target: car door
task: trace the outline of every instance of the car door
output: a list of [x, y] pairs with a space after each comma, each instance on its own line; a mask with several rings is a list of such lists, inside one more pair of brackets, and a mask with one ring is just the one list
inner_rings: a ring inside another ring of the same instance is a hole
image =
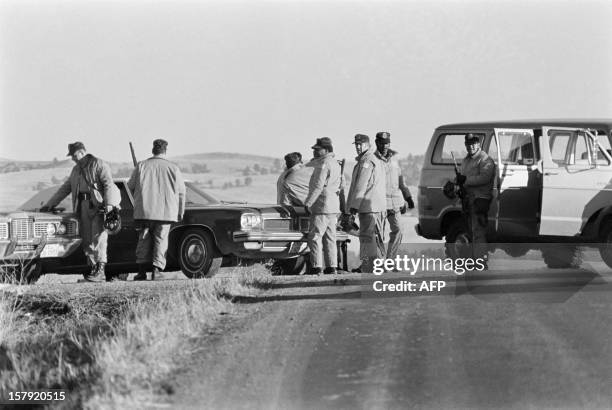
[[120, 212], [121, 220], [121, 229], [117, 234], [109, 236], [107, 256], [108, 262], [113, 264], [118, 263], [135, 263], [135, 251], [138, 239], [133, 216], [134, 209], [132, 196], [123, 181], [116, 182], [121, 194]]
[[[540, 191], [542, 179], [536, 148], [534, 133], [532, 129], [518, 129], [496, 128], [494, 131], [495, 137], [490, 144], [499, 144], [495, 147], [497, 151], [498, 161], [497, 165], [498, 169], [497, 224], [497, 235], [501, 237], [508, 236], [531, 236], [537, 234], [540, 204]], [[490, 156], [494, 156], [494, 149], [489, 147]]]
[[543, 185], [541, 217], [539, 235], [572, 236], [579, 234], [591, 215], [599, 209], [610, 204], [610, 197], [604, 193], [610, 192], [611, 162], [610, 154], [598, 143], [597, 131], [587, 129], [546, 126], [542, 128], [543, 137], [539, 147], [543, 154]]

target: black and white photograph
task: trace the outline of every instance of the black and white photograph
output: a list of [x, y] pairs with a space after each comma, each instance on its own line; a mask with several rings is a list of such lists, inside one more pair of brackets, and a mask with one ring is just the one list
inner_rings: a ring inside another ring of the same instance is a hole
[[0, 409], [566, 409], [612, 409], [612, 75], [612, 2], [605, 0], [227, 0], [0, 0]]

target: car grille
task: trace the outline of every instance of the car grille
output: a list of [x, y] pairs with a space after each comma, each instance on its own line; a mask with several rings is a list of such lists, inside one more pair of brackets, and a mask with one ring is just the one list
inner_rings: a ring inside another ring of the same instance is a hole
[[0, 223], [0, 239], [8, 239], [8, 223]]
[[309, 231], [310, 227], [310, 219], [306, 217], [307, 218], [302, 217], [301, 219], [300, 217], [300, 231], [304, 232]]
[[264, 230], [285, 231], [291, 231], [291, 219], [285, 218], [281, 218], [277, 219], [264, 219], [263, 226]]
[[11, 230], [13, 238], [19, 240], [26, 240], [32, 238], [32, 224], [30, 219], [24, 218], [16, 219], [11, 221]]

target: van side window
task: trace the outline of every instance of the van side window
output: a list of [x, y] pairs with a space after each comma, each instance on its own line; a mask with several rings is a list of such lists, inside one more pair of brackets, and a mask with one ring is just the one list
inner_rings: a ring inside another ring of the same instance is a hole
[[498, 133], [498, 137], [500, 146], [501, 159], [503, 164], [526, 165], [532, 165], [536, 162], [535, 159], [534, 143], [532, 135], [527, 132], [507, 131], [503, 131]]
[[610, 165], [603, 152], [601, 148], [605, 151], [612, 156], [612, 150], [609, 136], [603, 131], [597, 131], [598, 138], [598, 142], [601, 147], [600, 149], [596, 149], [597, 153], [596, 162], [599, 165]]
[[458, 165], [467, 154], [464, 143], [466, 134], [462, 133], [463, 134], [441, 134], [438, 138], [433, 152], [432, 159], [432, 164], [453, 164], [451, 153], [455, 155]]
[[567, 151], [570, 140], [571, 134], [569, 133], [556, 133], [551, 135], [549, 140], [550, 148], [551, 153], [553, 162], [559, 165], [567, 165], [566, 158]]
[[576, 165], [583, 165], [590, 166], [590, 155], [591, 157], [590, 148], [587, 139], [586, 135], [577, 135], [575, 140], [574, 149], [570, 151], [570, 156], [569, 163]]

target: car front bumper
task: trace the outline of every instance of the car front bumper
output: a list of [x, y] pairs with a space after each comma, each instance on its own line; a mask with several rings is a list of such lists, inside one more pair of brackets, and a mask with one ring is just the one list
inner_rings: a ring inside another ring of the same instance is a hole
[[61, 258], [69, 256], [81, 246], [82, 239], [78, 238], [51, 238], [49, 239], [44, 239], [22, 240], [18, 241], [12, 240], [4, 240], [0, 241], [0, 264], [15, 264], [16, 262], [29, 260], [37, 258]]

